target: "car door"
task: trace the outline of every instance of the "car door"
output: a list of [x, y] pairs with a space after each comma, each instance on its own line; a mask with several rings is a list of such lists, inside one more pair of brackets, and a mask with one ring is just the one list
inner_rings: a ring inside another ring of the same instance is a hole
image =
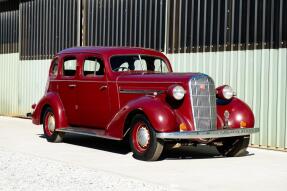
[[106, 75], [104, 62], [102, 58], [98, 56], [92, 55], [83, 55], [81, 63], [80, 78], [78, 85], [79, 87], [78, 95], [80, 116], [81, 124], [86, 127], [97, 128], [103, 129], [107, 126], [110, 109], [108, 98], [109, 97], [108, 92], [107, 76]]
[[69, 126], [75, 126], [80, 125], [80, 121], [78, 112], [79, 112], [78, 102], [77, 97], [77, 92], [78, 86], [77, 88], [78, 68], [78, 60], [76, 56], [70, 55], [66, 55], [61, 58], [60, 78], [58, 82], [58, 92], [61, 100], [64, 107], [66, 116], [68, 121]]

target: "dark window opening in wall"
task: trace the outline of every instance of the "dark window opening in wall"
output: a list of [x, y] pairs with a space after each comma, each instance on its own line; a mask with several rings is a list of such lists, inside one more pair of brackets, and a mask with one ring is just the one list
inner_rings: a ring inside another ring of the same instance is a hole
[[[48, 59], [62, 49], [78, 45], [103, 46], [124, 46], [152, 48], [161, 51], [166, 51], [170, 53], [181, 53], [211, 51], [242, 50], [250, 49], [287, 48], [287, 0], [174, 0], [60, 0], [10, 0], [0, 2], [0, 53], [9, 53], [20, 52], [20, 59]], [[82, 3], [80, 8], [78, 2]]]
[[60, 0], [62, 1], [54, 0], [45, 1], [41, 0], [36, 0], [34, 1], [24, 1], [20, 3], [20, 16], [21, 20], [20, 27], [20, 39], [21, 43], [20, 52], [20, 58], [25, 60], [34, 59], [47, 59], [51, 58], [58, 52], [63, 49], [77, 45], [77, 25], [78, 27], [77, 18], [78, 18], [77, 13], [78, 13], [77, 0]]
[[283, 0], [238, 0], [234, 1], [226, 0], [170, 0], [168, 7], [168, 23], [167, 46], [167, 53], [174, 53], [212, 51], [237, 50], [241, 50], [263, 48], [274, 48], [287, 47], [286, 42], [286, 23], [287, 1]]
[[13, 11], [19, 10], [19, 4], [20, 0], [4, 0], [0, 1], [0, 12], [4, 12]]
[[19, 22], [19, 11], [17, 10], [13, 11], [3, 12], [0, 12], [0, 54], [11, 53], [19, 52], [18, 51], [18, 46]]
[[86, 28], [83, 35], [84, 41], [84, 45], [103, 46], [122, 46], [141, 47], [152, 48], [160, 51], [164, 51], [165, 25], [165, 20], [166, 0], [124, 0], [120, 1], [114, 0], [87, 0], [84, 7], [85, 17], [84, 19]]

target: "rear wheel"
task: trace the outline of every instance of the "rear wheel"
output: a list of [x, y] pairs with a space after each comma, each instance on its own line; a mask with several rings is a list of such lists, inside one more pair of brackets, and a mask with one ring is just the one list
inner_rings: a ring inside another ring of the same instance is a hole
[[157, 139], [156, 137], [156, 133], [148, 120], [145, 116], [141, 114], [136, 114], [132, 120], [130, 128], [130, 135], [129, 140], [130, 146], [135, 158], [146, 161], [154, 161], [159, 159], [163, 150], [163, 141]]
[[46, 138], [49, 142], [62, 142], [64, 134], [65, 133], [55, 131], [56, 129], [56, 123], [55, 116], [52, 109], [51, 108], [47, 108], [44, 114], [43, 119], [43, 128], [44, 134]]
[[224, 138], [222, 141], [222, 146], [217, 146], [217, 149], [221, 155], [228, 157], [237, 157], [246, 155], [247, 151], [246, 150], [249, 144], [250, 136], [242, 136], [238, 137], [232, 137]]

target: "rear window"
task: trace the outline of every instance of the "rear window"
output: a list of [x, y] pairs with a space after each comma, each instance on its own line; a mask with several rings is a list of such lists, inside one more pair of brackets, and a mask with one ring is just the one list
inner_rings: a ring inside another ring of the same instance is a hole
[[85, 59], [83, 67], [83, 75], [86, 77], [92, 77], [103, 76], [104, 74], [104, 65], [102, 60], [98, 58], [94, 57], [89, 57]]
[[65, 58], [63, 64], [63, 76], [75, 76], [76, 72], [77, 61], [76, 58], [72, 57], [68, 57], [70, 58]]

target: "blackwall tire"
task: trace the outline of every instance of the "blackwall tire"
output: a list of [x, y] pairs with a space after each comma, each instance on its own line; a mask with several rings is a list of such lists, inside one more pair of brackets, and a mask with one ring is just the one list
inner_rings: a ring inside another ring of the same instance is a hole
[[130, 127], [129, 141], [131, 149], [133, 153], [133, 155], [136, 159], [146, 161], [154, 161], [158, 160], [162, 153], [164, 146], [163, 141], [157, 139], [156, 137], [156, 133], [153, 128], [149, 121], [145, 116], [141, 114], [138, 114], [133, 117]]
[[246, 150], [249, 144], [250, 138], [250, 136], [242, 136], [238, 137], [232, 137], [224, 138], [222, 141], [223, 145], [221, 146], [217, 146], [217, 149], [220, 154], [226, 157], [237, 157], [244, 156], [248, 153], [247, 152]]
[[57, 142], [62, 142], [64, 134], [65, 133], [55, 131], [56, 127], [56, 121], [54, 113], [52, 109], [51, 108], [47, 108], [43, 116], [43, 128], [44, 134], [47, 140], [47, 141], [52, 142], [59, 143]]

